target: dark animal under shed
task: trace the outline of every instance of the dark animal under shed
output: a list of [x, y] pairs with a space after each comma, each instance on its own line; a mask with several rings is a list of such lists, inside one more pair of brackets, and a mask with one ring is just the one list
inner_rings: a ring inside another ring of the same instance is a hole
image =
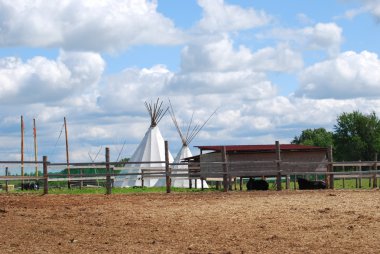
[[22, 190], [39, 190], [39, 184], [37, 183], [32, 182], [30, 183], [22, 183], [21, 186]]
[[299, 187], [300, 190], [305, 190], [322, 189], [326, 189], [326, 183], [323, 181], [312, 181], [302, 178], [297, 178], [297, 180]]
[[268, 182], [262, 179], [256, 180], [252, 178], [251, 177], [247, 183], [247, 190], [268, 190], [269, 185]]

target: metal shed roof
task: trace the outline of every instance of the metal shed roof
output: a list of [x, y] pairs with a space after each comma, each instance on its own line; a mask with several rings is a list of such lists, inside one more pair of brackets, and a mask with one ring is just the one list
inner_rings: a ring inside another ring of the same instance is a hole
[[[275, 143], [270, 145], [226, 145], [225, 147], [227, 152], [268, 152], [275, 151], [276, 149]], [[285, 151], [327, 151], [327, 148], [320, 147], [314, 146], [299, 145], [293, 144], [281, 144], [280, 146], [280, 150]], [[201, 150], [206, 151], [221, 151], [224, 146], [222, 145], [218, 145], [216, 146], [194, 146]]]

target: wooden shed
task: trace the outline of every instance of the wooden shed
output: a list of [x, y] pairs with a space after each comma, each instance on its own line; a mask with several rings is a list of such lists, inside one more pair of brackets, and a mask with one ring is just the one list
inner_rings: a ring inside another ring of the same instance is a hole
[[200, 175], [202, 178], [217, 177], [221, 176], [223, 172], [228, 171], [229, 175], [236, 177], [243, 176], [267, 176], [276, 175], [279, 170], [285, 175], [290, 173], [301, 172], [327, 172], [327, 155], [328, 149], [322, 147], [288, 144], [272, 145], [238, 145], [216, 146], [197, 146], [200, 150], [200, 155], [190, 158], [191, 161], [200, 163]]

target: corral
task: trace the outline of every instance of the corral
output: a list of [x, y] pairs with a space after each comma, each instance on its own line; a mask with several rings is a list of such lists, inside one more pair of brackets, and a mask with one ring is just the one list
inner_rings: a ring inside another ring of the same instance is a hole
[[102, 253], [106, 252], [117, 253], [380, 253], [380, 190], [374, 190], [344, 190], [261, 192], [217, 192], [116, 195], [62, 195], [0, 194], [0, 253]]

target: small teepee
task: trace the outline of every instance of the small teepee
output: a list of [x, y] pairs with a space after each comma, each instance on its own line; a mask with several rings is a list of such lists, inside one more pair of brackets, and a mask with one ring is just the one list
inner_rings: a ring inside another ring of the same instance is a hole
[[[158, 127], [159, 122], [168, 110], [168, 108], [164, 109], [162, 107], [163, 102], [158, 100], [154, 103], [145, 103], [146, 108], [150, 115], [151, 123], [143, 139], [132, 156], [129, 161], [134, 162], [165, 161], [165, 147], [164, 140]], [[125, 187], [142, 186], [141, 175], [128, 175], [126, 176], [116, 176], [114, 184], [115, 187]], [[147, 169], [165, 169], [165, 163], [149, 163], [147, 164], [127, 164], [120, 174], [127, 173], [142, 173], [142, 168]], [[144, 186], [148, 187], [152, 187], [156, 185], [158, 178], [146, 177], [144, 180]], [[169, 151], [169, 161], [173, 163], [173, 158]]]
[[[192, 157], [192, 154], [189, 148], [190, 144], [210, 119], [216, 112], [216, 109], [203, 124], [197, 124], [193, 125], [193, 119], [194, 113], [192, 116], [188, 125], [186, 129], [186, 133], [183, 132], [180, 127], [176, 118], [176, 117], [171, 103], [169, 99], [170, 108], [169, 112], [182, 142], [182, 146], [180, 150], [174, 159], [174, 163], [181, 163], [184, 158]], [[194, 187], [201, 188], [202, 183], [200, 179], [194, 180], [190, 180], [184, 177], [172, 177], [172, 186], [177, 187], [188, 188], [190, 185], [190, 181], [192, 181], [191, 185]], [[188, 165], [176, 165], [172, 168], [178, 173], [188, 173]], [[203, 187], [208, 188], [207, 182], [203, 180]]]

